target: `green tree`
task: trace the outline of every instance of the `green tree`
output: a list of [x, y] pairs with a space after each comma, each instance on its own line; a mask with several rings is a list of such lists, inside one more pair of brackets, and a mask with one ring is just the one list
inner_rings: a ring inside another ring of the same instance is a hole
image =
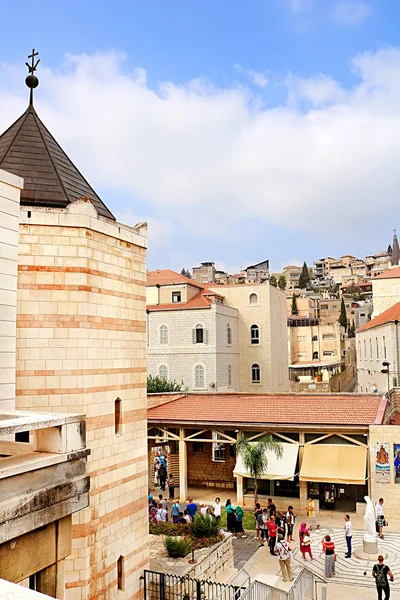
[[147, 380], [147, 393], [155, 393], [174, 392], [181, 391], [181, 388], [184, 387], [182, 380], [181, 385], [175, 381], [168, 380], [157, 376], [148, 375]]
[[391, 244], [389, 244], [387, 249], [387, 253], [390, 255], [392, 255], [392, 251], [393, 252]]
[[186, 269], [186, 277], [190, 279], [192, 279], [192, 275], [189, 269]]
[[354, 300], [357, 301], [364, 300], [365, 296], [360, 288], [353, 283], [347, 288], [346, 295], [346, 296], [350, 297]]
[[343, 296], [341, 302], [341, 306], [340, 315], [338, 321], [342, 327], [343, 326], [345, 329], [346, 332], [348, 323], [347, 317], [345, 304]]
[[256, 442], [250, 442], [247, 437], [242, 437], [238, 440], [236, 449], [242, 460], [244, 468], [247, 472], [254, 480], [254, 504], [258, 503], [258, 481], [263, 474], [267, 471], [268, 461], [267, 452], [272, 450], [279, 459], [283, 456], [282, 442], [276, 441], [270, 433]]
[[271, 285], [275, 287], [277, 287], [278, 283], [276, 278], [273, 274], [271, 277], [270, 275], [269, 281], [270, 285]]
[[286, 289], [287, 283], [286, 277], [283, 275], [281, 275], [278, 280], [278, 285], [279, 289], [284, 290]]
[[296, 294], [293, 294], [291, 306], [291, 314], [295, 316], [299, 315], [298, 314], [298, 310], [297, 303]]
[[187, 276], [187, 272], [185, 268], [182, 268], [180, 275], [181, 273], [181, 275], [186, 277]]
[[299, 281], [299, 288], [303, 289], [307, 289], [310, 283], [310, 273], [308, 268], [306, 262], [304, 262], [300, 276]]

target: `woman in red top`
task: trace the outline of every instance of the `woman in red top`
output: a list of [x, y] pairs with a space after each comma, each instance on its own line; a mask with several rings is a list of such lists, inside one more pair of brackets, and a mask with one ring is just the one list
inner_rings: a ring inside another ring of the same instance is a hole
[[330, 536], [326, 535], [322, 540], [322, 548], [325, 555], [325, 577], [327, 578], [335, 575], [335, 545]]
[[310, 560], [314, 560], [312, 554], [310, 543], [311, 543], [309, 531], [305, 522], [302, 522], [300, 526], [299, 532], [300, 550], [303, 556], [303, 559], [306, 560], [306, 556], [307, 552], [310, 556]]
[[277, 526], [275, 522], [275, 517], [271, 516], [267, 523], [268, 533], [269, 538], [268, 545], [269, 546], [271, 555], [275, 556], [275, 548], [277, 532]]

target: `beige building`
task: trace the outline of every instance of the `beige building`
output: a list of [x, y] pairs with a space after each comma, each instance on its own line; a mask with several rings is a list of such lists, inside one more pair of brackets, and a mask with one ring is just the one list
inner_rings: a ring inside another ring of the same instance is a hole
[[290, 381], [295, 381], [305, 377], [315, 379], [320, 373], [323, 381], [329, 381], [331, 375], [341, 371], [345, 362], [345, 335], [344, 328], [338, 323], [331, 325], [320, 324], [318, 319], [288, 318], [288, 330], [290, 361]]
[[391, 256], [387, 252], [383, 252], [375, 255], [370, 255], [365, 257], [365, 261], [367, 269], [366, 276], [373, 279], [389, 269], [391, 265]]
[[193, 279], [200, 284], [211, 283], [217, 282], [215, 277], [216, 273], [215, 262], [202, 262], [200, 266], [192, 268]]
[[300, 276], [302, 271], [302, 267], [293, 265], [288, 265], [283, 268], [283, 275], [285, 276], [288, 290], [292, 290], [298, 287], [299, 283]]
[[372, 318], [377, 316], [395, 304], [400, 301], [400, 267], [396, 267], [383, 272], [372, 280], [373, 292], [373, 311]]
[[[398, 386], [399, 374], [400, 306], [400, 302], [398, 302], [358, 329], [356, 333], [358, 388], [359, 392], [376, 392], [383, 395], [390, 389]], [[383, 361], [390, 365], [383, 365]], [[388, 369], [388, 373], [381, 372]]]
[[[305, 296], [304, 297], [296, 296], [297, 314], [299, 317], [310, 318], [316, 318], [317, 316], [318, 300], [316, 299]], [[292, 315], [292, 297], [289, 296], [286, 301], [287, 312], [287, 316], [289, 319]]]
[[[14, 177], [1, 172], [0, 197], [5, 214], [2, 219], [0, 272], [4, 274], [1, 292], [8, 316], [15, 317], [15, 300], [17, 296], [16, 373], [16, 405], [18, 409], [86, 414], [87, 444], [91, 451], [88, 461], [88, 472], [91, 478], [90, 507], [73, 516], [72, 531], [72, 554], [65, 562], [66, 600], [88, 600], [98, 598], [138, 598], [141, 593], [140, 574], [148, 563], [147, 472], [146, 441], [146, 351], [145, 294], [147, 230], [144, 224], [131, 227], [116, 222], [115, 218], [64, 152], [39, 118], [31, 102], [27, 110], [0, 138], [0, 168], [13, 173]], [[0, 352], [3, 381], [1, 392], [4, 407], [12, 401], [15, 336], [15, 320], [11, 324], [8, 317], [1, 325], [1, 335], [7, 339]], [[18, 217], [16, 213], [21, 176], [24, 180]], [[15, 255], [18, 250], [18, 277], [15, 272]]]
[[235, 391], [250, 392], [288, 390], [285, 294], [269, 285], [216, 285], [206, 288], [172, 271], [148, 272], [147, 289], [148, 336], [148, 373], [181, 382], [188, 390], [209, 391]]

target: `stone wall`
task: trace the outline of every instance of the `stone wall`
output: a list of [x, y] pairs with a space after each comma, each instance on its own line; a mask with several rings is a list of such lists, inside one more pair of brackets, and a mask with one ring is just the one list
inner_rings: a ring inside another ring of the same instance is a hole
[[[146, 392], [146, 340], [145, 327], [146, 229], [132, 228], [99, 217], [90, 201], [81, 200], [72, 203], [65, 209], [21, 209], [19, 255], [17, 338], [17, 408], [87, 414], [87, 445], [91, 451], [87, 466], [91, 481], [90, 508], [77, 514], [73, 521], [73, 553], [68, 561], [66, 573], [67, 600], [96, 600], [100, 598], [131, 600], [142, 595], [140, 575], [148, 563]], [[124, 559], [124, 591], [117, 589], [117, 561], [121, 555]]]
[[385, 424], [400, 424], [400, 388], [394, 388], [390, 390], [388, 400], [387, 406], [385, 414]]
[[213, 487], [233, 489], [235, 480], [233, 472], [237, 458], [230, 456], [230, 444], [226, 444], [226, 462], [212, 462], [212, 443], [203, 442], [203, 454], [193, 453], [193, 442], [187, 442], [187, 462], [188, 486], [198, 486]]
[[[399, 514], [398, 509], [400, 502], [400, 484], [395, 483], [393, 444], [400, 444], [400, 425], [371, 425], [369, 428], [370, 432], [369, 437], [370, 480], [370, 492], [371, 498], [376, 504], [381, 496], [384, 500], [384, 514], [387, 519], [397, 519]], [[390, 470], [390, 483], [377, 483], [375, 470], [376, 448], [377, 441], [378, 443], [389, 442]]]
[[17, 274], [18, 252], [19, 207], [20, 191], [23, 186], [23, 179], [0, 169], [0, 301], [0, 409], [6, 410], [15, 409], [15, 375], [16, 353], [16, 323], [17, 301]]
[[[400, 324], [396, 324], [392, 322], [382, 325], [356, 333], [358, 382], [358, 392], [369, 393], [372, 387], [376, 386], [380, 395], [388, 392], [388, 385], [391, 388], [399, 384], [399, 354]], [[390, 371], [389, 382], [387, 374], [381, 374], [383, 360], [390, 362]]]
[[356, 375], [356, 366], [352, 365], [340, 373], [335, 375], [330, 378], [329, 383], [329, 387], [331, 392], [342, 392], [344, 389]]
[[211, 547], [198, 550], [195, 551], [195, 558], [198, 562], [194, 565], [188, 564], [188, 557], [177, 559], [173, 559], [168, 557], [164, 548], [164, 544], [165, 536], [158, 536], [150, 535], [150, 570], [180, 576], [188, 576], [196, 579], [217, 581], [223, 577], [223, 573], [228, 569], [233, 569], [234, 563], [232, 536], [228, 533], [223, 541]]
[[152, 394], [147, 394], [147, 409], [153, 408], [183, 397], [187, 394], [185, 394], [171, 392], [167, 393], [159, 394], [158, 393]]

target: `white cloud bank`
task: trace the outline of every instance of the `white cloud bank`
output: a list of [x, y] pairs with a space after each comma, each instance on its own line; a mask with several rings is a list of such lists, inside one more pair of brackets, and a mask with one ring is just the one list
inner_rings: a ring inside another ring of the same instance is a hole
[[[171, 232], [183, 226], [192, 235], [237, 240], [239, 231], [251, 220], [308, 232], [321, 231], [335, 232], [347, 241], [353, 236], [364, 236], [372, 232], [377, 219], [397, 212], [400, 191], [400, 50], [395, 48], [360, 55], [353, 59], [351, 67], [357, 79], [350, 91], [324, 74], [308, 79], [291, 76], [288, 80], [288, 104], [267, 108], [244, 87], [218, 89], [199, 78], [182, 87], [166, 81], [155, 90], [150, 89], [144, 69], [127, 69], [123, 56], [112, 52], [93, 56], [68, 56], [65, 64], [58, 70], [41, 69], [41, 83], [36, 93], [36, 106], [40, 116], [96, 188], [101, 184], [127, 198], [125, 205], [114, 206], [112, 197], [103, 198], [115, 212], [130, 209], [143, 218], [143, 203], [138, 210], [132, 198], [139, 198], [150, 206], [149, 213], [159, 219], [172, 221]], [[4, 130], [25, 108], [27, 94], [21, 99], [20, 72], [17, 87], [13, 69], [3, 67], [0, 79], [0, 131]], [[163, 221], [155, 220], [161, 234]], [[295, 108], [307, 102], [307, 110]]]

